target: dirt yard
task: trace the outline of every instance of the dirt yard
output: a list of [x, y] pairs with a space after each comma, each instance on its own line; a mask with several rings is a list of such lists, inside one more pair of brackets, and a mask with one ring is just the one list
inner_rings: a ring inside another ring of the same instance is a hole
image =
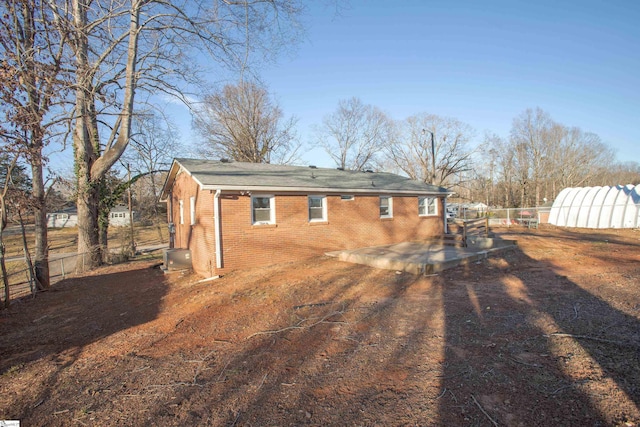
[[518, 240], [518, 248], [483, 261], [426, 278], [320, 258], [272, 268], [236, 272], [218, 280], [201, 284], [194, 276], [165, 275], [149, 261], [109, 267], [82, 278], [67, 279], [36, 298], [14, 302], [10, 309], [0, 312], [0, 419], [22, 419], [22, 426], [180, 426], [201, 425], [224, 426], [345, 425], [550, 426], [637, 426], [640, 422], [640, 230], [575, 231], [543, 228], [536, 230], [498, 230], [498, 235]]

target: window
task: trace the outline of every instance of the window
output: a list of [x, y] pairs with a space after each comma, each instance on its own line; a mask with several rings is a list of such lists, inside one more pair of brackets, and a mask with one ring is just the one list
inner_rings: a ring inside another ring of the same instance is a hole
[[271, 224], [275, 223], [275, 202], [273, 196], [252, 196], [252, 224]]
[[388, 196], [381, 196], [380, 199], [380, 217], [383, 218], [392, 218], [393, 214], [392, 209], [392, 198]]
[[327, 221], [326, 208], [326, 198], [323, 196], [308, 196], [309, 222], [320, 221]]
[[429, 197], [418, 197], [418, 210], [419, 216], [433, 216], [437, 215], [437, 198]]
[[352, 201], [354, 200], [354, 196], [352, 195], [341, 195], [341, 200], [346, 201]]
[[184, 205], [183, 200], [179, 200], [179, 224], [184, 224]]
[[193, 197], [190, 197], [190, 223], [191, 225], [195, 225], [196, 223], [195, 204], [195, 197], [191, 196]]

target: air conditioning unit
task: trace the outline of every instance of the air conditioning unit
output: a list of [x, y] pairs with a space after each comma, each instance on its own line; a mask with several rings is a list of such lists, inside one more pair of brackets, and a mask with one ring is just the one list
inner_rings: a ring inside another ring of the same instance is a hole
[[189, 249], [167, 249], [164, 253], [164, 270], [183, 270], [192, 268], [191, 254]]

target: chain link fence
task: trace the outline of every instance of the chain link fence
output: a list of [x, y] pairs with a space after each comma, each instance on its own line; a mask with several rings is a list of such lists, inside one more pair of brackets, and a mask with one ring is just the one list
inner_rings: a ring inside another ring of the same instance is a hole
[[[35, 294], [36, 287], [29, 270], [27, 262], [24, 258], [19, 258], [13, 257], [5, 260], [5, 264], [7, 269], [7, 280], [9, 284], [10, 298], [12, 300]], [[50, 254], [49, 261], [49, 265], [50, 283], [53, 284], [63, 279], [70, 274], [75, 272], [77, 263], [80, 262], [81, 269], [84, 269], [84, 264], [89, 253], [75, 254]], [[4, 281], [0, 281], [0, 295], [3, 299], [5, 294]]]
[[550, 208], [533, 208], [535, 207], [502, 209], [492, 208], [478, 209], [459, 207], [455, 213], [455, 219], [459, 219], [466, 220], [480, 218], [488, 218], [489, 222], [489, 226], [500, 227], [507, 227], [518, 226], [532, 228], [537, 228], [539, 224], [548, 223]]

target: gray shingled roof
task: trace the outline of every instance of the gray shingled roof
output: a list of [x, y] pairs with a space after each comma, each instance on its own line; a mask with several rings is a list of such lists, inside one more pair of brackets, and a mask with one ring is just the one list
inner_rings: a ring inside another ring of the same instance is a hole
[[449, 193], [445, 188], [428, 184], [390, 173], [380, 173], [297, 166], [204, 160], [179, 158], [175, 159], [163, 191], [163, 198], [165, 198], [180, 165], [200, 184], [202, 189], [276, 192], [274, 191], [307, 191], [333, 193], [370, 193], [393, 194], [440, 194], [445, 195]]

